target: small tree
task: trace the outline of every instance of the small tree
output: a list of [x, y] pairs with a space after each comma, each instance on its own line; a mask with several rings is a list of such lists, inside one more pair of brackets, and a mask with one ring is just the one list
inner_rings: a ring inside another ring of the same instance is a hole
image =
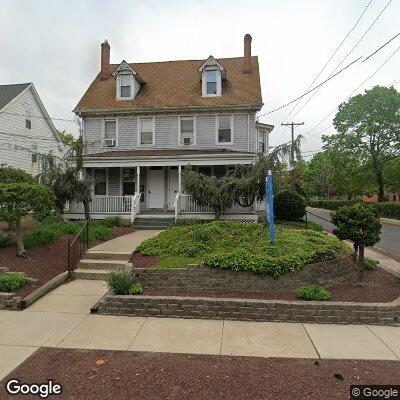
[[185, 191], [192, 196], [194, 201], [201, 206], [210, 206], [213, 210], [215, 214], [215, 218], [219, 219], [222, 212], [227, 208], [231, 207], [235, 200], [235, 187], [236, 179], [234, 176], [230, 175], [219, 178], [212, 176], [207, 176], [201, 173], [198, 173], [190, 169], [185, 169], [183, 173], [183, 182]]
[[17, 255], [25, 258], [26, 254], [23, 242], [23, 237], [21, 225], [21, 218], [32, 213], [40, 217], [44, 217], [52, 212], [54, 205], [54, 195], [51, 189], [46, 186], [36, 183], [10, 183], [8, 184], [0, 184], [0, 219], [9, 220], [15, 224], [15, 229], [17, 248]]
[[306, 212], [306, 202], [304, 198], [297, 192], [293, 190], [283, 190], [285, 191], [278, 192], [274, 199], [274, 205], [275, 215], [278, 220], [291, 221], [296, 221], [302, 219]]
[[339, 239], [344, 240], [348, 239], [352, 240], [357, 257], [357, 284], [362, 286], [364, 271], [364, 251], [366, 246], [374, 246], [380, 239], [381, 225], [378, 213], [373, 207], [360, 203], [355, 204], [355, 205], [343, 207], [336, 211], [331, 213], [332, 221], [336, 227], [333, 232]]

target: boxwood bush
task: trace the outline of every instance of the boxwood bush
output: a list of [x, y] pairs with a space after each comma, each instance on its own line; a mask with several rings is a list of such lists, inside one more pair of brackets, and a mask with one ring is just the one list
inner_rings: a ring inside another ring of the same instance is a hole
[[174, 257], [186, 257], [189, 263], [201, 263], [213, 267], [230, 269], [236, 271], [250, 271], [260, 274], [268, 274], [276, 277], [291, 271], [294, 272], [300, 270], [304, 265], [315, 262], [329, 260], [352, 252], [350, 247], [335, 237], [324, 233], [311, 230], [285, 228], [277, 230], [276, 235], [277, 240], [275, 246], [270, 242], [268, 234], [268, 225], [260, 223], [251, 224], [229, 221], [214, 221], [208, 223], [173, 226], [162, 232], [157, 236], [144, 241], [138, 246], [137, 251], [144, 255], [157, 256], [168, 265], [174, 266], [167, 261]]
[[300, 194], [295, 191], [291, 190], [285, 190], [280, 192], [275, 196], [274, 203], [274, 207], [275, 215], [276, 219], [286, 221], [297, 221], [302, 219], [305, 214], [306, 210], [306, 201]]
[[20, 273], [6, 273], [0, 275], [0, 292], [13, 292], [17, 290], [22, 287], [26, 283], [26, 279], [24, 275]]

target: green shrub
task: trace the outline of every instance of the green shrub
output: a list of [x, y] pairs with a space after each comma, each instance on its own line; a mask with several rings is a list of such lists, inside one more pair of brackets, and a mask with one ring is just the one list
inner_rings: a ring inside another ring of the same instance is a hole
[[[89, 240], [90, 242], [96, 240], [104, 240], [108, 239], [113, 236], [112, 235], [112, 229], [106, 226], [100, 225], [96, 226], [96, 225], [92, 226], [89, 226]], [[83, 235], [83, 239], [85, 239], [85, 235]]]
[[35, 228], [28, 232], [23, 236], [23, 242], [26, 249], [28, 249], [42, 245], [46, 245], [51, 243], [58, 239], [60, 235], [54, 230], [48, 227], [41, 227]]
[[396, 219], [400, 219], [400, 202], [382, 202], [380, 203], [375, 203], [372, 205], [378, 212], [381, 218], [382, 217]]
[[116, 217], [108, 217], [105, 219], [104, 220], [100, 220], [100, 223], [107, 227], [111, 228], [114, 227], [118, 227], [122, 225], [122, 219], [118, 216], [114, 216]]
[[329, 210], [336, 210], [344, 206], [354, 205], [352, 204], [360, 203], [360, 201], [354, 200], [309, 200], [307, 204], [311, 207], [328, 209]]
[[306, 201], [300, 194], [295, 191], [291, 190], [285, 190], [280, 192], [275, 196], [274, 203], [274, 207], [275, 215], [276, 219], [280, 220], [289, 221], [297, 221], [302, 219], [305, 214], [306, 210]]
[[380, 262], [367, 258], [364, 261], [364, 268], [367, 270], [375, 270], [379, 263]]
[[13, 292], [17, 290], [22, 287], [26, 283], [26, 279], [24, 275], [20, 273], [8, 273], [0, 275], [0, 292]]
[[303, 286], [298, 289], [297, 293], [298, 297], [303, 299], [306, 300], [311, 300], [322, 301], [329, 300], [330, 296], [330, 294], [328, 290], [321, 286], [317, 285], [310, 285], [308, 286]]
[[129, 294], [132, 295], [140, 295], [143, 291], [143, 289], [140, 283], [132, 283], [129, 289]]
[[107, 285], [110, 290], [116, 295], [121, 295], [138, 294], [142, 293], [143, 290], [140, 284], [135, 282], [134, 277], [132, 271], [113, 271], [108, 274], [107, 279]]
[[10, 242], [12, 238], [12, 234], [8, 232], [3, 232], [5, 233], [0, 232], [0, 247], [6, 247]]

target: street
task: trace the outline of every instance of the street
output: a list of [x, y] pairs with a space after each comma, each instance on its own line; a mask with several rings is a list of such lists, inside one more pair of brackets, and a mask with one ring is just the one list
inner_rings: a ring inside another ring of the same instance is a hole
[[[382, 230], [381, 239], [379, 243], [375, 246], [384, 250], [400, 258], [400, 225], [393, 225], [382, 223]], [[327, 220], [330, 220], [330, 210], [307, 207], [308, 215], [308, 220], [319, 224], [324, 226], [324, 228], [331, 230], [335, 227], [333, 224], [318, 217], [321, 217]]]

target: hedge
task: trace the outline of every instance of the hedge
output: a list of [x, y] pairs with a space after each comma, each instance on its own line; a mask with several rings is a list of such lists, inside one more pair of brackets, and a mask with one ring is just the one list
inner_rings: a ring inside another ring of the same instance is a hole
[[[400, 202], [383, 202], [379, 203], [375, 203], [369, 204], [378, 210], [380, 217], [383, 217], [395, 219], [400, 219]], [[332, 210], [336, 210], [341, 207], [351, 205], [352, 205], [361, 201], [341, 200], [310, 200], [307, 204], [311, 207], [322, 208]]]

